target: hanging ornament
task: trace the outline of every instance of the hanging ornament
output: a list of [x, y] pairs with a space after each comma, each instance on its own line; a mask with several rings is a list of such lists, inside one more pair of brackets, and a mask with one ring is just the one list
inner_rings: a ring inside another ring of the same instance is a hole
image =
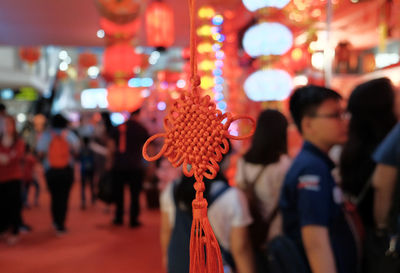
[[242, 0], [242, 1], [244, 5], [249, 11], [253, 12], [259, 9], [269, 7], [280, 9], [284, 8], [290, 1], [291, 0]]
[[19, 54], [21, 59], [31, 65], [38, 61], [41, 55], [40, 48], [36, 47], [22, 47], [21, 49], [20, 47]]
[[246, 80], [244, 84], [244, 89], [247, 95], [251, 100], [256, 101], [280, 101], [286, 99], [289, 95], [293, 87], [292, 78], [289, 73], [283, 70], [275, 69], [271, 69], [267, 70], [263, 70], [257, 71], [250, 75]]
[[147, 44], [152, 47], [169, 47], [173, 44], [174, 40], [174, 16], [172, 8], [164, 2], [159, 0], [157, 1], [153, 1], [148, 7], [146, 11], [146, 30]]
[[246, 53], [253, 57], [256, 57], [266, 55], [282, 55], [286, 53], [292, 46], [293, 42], [293, 36], [290, 30], [285, 26], [279, 23], [260, 23], [249, 28], [245, 33], [243, 39], [243, 46]]
[[99, 82], [100, 81], [96, 80], [93, 79], [89, 81], [88, 84], [89, 88], [95, 89], [93, 88], [99, 88], [100, 84], [99, 86]]
[[118, 83], [110, 85], [107, 89], [108, 93], [107, 95], [108, 107], [110, 111], [116, 112], [120, 112], [125, 111], [132, 112], [140, 108], [143, 102], [143, 98], [141, 94], [141, 89], [129, 87], [126, 83]]
[[96, 0], [96, 4], [99, 11], [102, 16], [115, 23], [120, 24], [125, 24], [134, 20], [139, 17], [141, 10], [141, 0]]
[[57, 73], [56, 78], [61, 81], [65, 81], [68, 77], [68, 73], [66, 71], [58, 70]]
[[[223, 113], [216, 109], [215, 103], [207, 96], [202, 97], [199, 90], [200, 80], [197, 71], [195, 25], [195, 0], [189, 0], [190, 14], [190, 47], [191, 53], [190, 63], [191, 71], [190, 90], [182, 92], [181, 96], [172, 105], [164, 121], [164, 128], [166, 132], [154, 135], [147, 140], [143, 147], [143, 155], [146, 160], [151, 161], [157, 160], [164, 154], [175, 167], [182, 165], [184, 174], [189, 177], [194, 176], [196, 181], [194, 185], [196, 196], [192, 204], [193, 210], [193, 218], [190, 243], [190, 273], [224, 273], [220, 248], [207, 217], [207, 202], [203, 195], [205, 188], [203, 178], [214, 179], [219, 169], [218, 162], [222, 161], [222, 155], [228, 153], [229, 147], [227, 139], [241, 140], [251, 136], [255, 130], [254, 126], [249, 134], [244, 136], [234, 136], [229, 133], [229, 128], [232, 122], [241, 119], [248, 119], [255, 123], [251, 117], [245, 116], [234, 117], [229, 113]], [[156, 138], [165, 138], [164, 144], [158, 154], [152, 156], [148, 156], [148, 147]]]
[[118, 79], [128, 79], [134, 76], [134, 69], [141, 66], [142, 59], [140, 55], [136, 54], [135, 49], [128, 43], [117, 43], [107, 47], [104, 52], [103, 61], [103, 69], [102, 74], [105, 79], [110, 81]]
[[105, 18], [101, 18], [100, 21], [100, 25], [102, 29], [103, 29], [105, 33], [107, 38], [111, 40], [111, 42], [116, 42], [122, 40], [128, 40], [132, 39], [139, 29], [140, 25], [140, 20], [136, 19], [132, 21], [125, 24], [118, 24], [111, 21]]
[[285, 67], [289, 70], [295, 72], [301, 71], [305, 69], [310, 66], [311, 59], [311, 55], [305, 47], [303, 47], [297, 46], [299, 47], [294, 47], [286, 54], [279, 59], [279, 62], [282, 62], [283, 67]]
[[96, 54], [95, 54], [91, 52], [84, 52], [80, 54], [78, 58], [78, 63], [82, 68], [86, 69], [92, 66], [96, 66], [97, 64], [97, 58]]

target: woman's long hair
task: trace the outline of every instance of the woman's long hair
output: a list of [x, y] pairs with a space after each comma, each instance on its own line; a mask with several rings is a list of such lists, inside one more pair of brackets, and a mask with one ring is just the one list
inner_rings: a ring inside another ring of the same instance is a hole
[[253, 136], [251, 147], [244, 156], [245, 161], [250, 163], [267, 165], [279, 161], [280, 156], [287, 153], [287, 128], [288, 124], [287, 120], [283, 114], [276, 110], [265, 110], [259, 115], [255, 132]]
[[[394, 111], [394, 89], [389, 79], [385, 78], [381, 78], [372, 80], [357, 86], [350, 96], [347, 107], [352, 116], [349, 125], [349, 138], [342, 151], [340, 162], [340, 172], [342, 180], [342, 187], [344, 191], [354, 196], [358, 196], [374, 170], [375, 164], [372, 159], [372, 154], [377, 146], [384, 138], [393, 127], [397, 121]], [[372, 214], [372, 190], [368, 197], [371, 208], [366, 210]], [[368, 219], [372, 222], [372, 215]]]

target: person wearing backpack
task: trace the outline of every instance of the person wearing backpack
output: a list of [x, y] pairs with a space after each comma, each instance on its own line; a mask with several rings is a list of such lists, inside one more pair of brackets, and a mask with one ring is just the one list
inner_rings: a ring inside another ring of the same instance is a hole
[[[274, 215], [278, 205], [279, 196], [284, 177], [292, 161], [287, 154], [287, 129], [288, 123], [284, 115], [276, 110], [265, 110], [259, 115], [255, 132], [253, 137], [251, 146], [244, 156], [238, 160], [238, 164], [236, 176], [236, 185], [246, 193], [249, 191], [253, 192], [246, 194], [249, 200], [250, 210], [255, 221], [255, 215], [261, 215], [261, 221], [268, 222], [267, 219]], [[269, 232], [261, 234], [261, 238], [254, 238], [253, 241], [259, 245], [265, 243], [268, 239], [272, 238], [281, 233], [281, 225], [279, 217], [275, 217], [272, 223], [266, 223], [270, 228]], [[252, 233], [252, 237], [258, 234]], [[264, 224], [263, 228], [266, 228]]]
[[66, 230], [65, 222], [67, 213], [69, 196], [72, 184], [74, 180], [74, 173], [73, 169], [74, 165], [74, 160], [77, 156], [79, 151], [79, 138], [71, 131], [67, 128], [68, 122], [61, 114], [56, 114], [51, 121], [51, 128], [44, 132], [38, 141], [37, 150], [39, 157], [43, 160], [43, 164], [46, 174], [47, 185], [51, 196], [51, 213], [53, 224], [57, 234], [60, 235], [64, 234]]
[[[220, 170], [214, 180], [204, 179], [205, 189], [204, 196], [208, 203], [208, 215], [210, 223], [220, 246], [225, 272], [228, 273], [238, 272], [243, 273], [255, 273], [254, 259], [248, 232], [248, 227], [252, 221], [245, 196], [241, 191], [234, 187], [230, 187], [226, 179]], [[162, 194], [160, 199], [161, 211], [161, 245], [163, 256], [163, 263], [166, 268], [168, 273], [185, 273], [189, 272], [189, 248], [192, 219], [192, 202], [195, 196], [195, 191], [192, 186], [195, 181], [193, 177], [188, 178], [182, 174], [181, 178], [167, 185]]]
[[259, 272], [263, 272], [263, 268], [267, 266], [263, 255], [266, 242], [282, 233], [281, 218], [278, 212], [278, 206], [279, 196], [285, 175], [292, 161], [287, 154], [287, 129], [288, 123], [284, 115], [275, 110], [265, 110], [259, 115], [255, 132], [252, 141], [251, 146], [244, 156], [238, 160], [236, 179], [236, 185], [243, 190], [246, 195], [253, 221], [250, 227], [250, 236], [257, 261], [257, 265]]
[[375, 249], [377, 256], [374, 267], [374, 271], [370, 271], [376, 273], [380, 272], [391, 273], [400, 272], [400, 180], [400, 123], [397, 124], [386, 137], [378, 147], [374, 153], [373, 158], [377, 165], [372, 176], [372, 182], [374, 189], [374, 215], [376, 240], [380, 242], [380, 246]]
[[305, 140], [301, 150], [294, 160], [285, 178], [281, 193], [279, 205], [283, 220], [283, 232], [296, 246], [310, 271], [314, 273], [358, 273], [359, 263], [358, 239], [352, 224], [348, 219], [341, 190], [334, 179], [332, 172], [335, 165], [328, 155], [329, 150], [336, 144], [344, 144], [347, 140], [348, 116], [341, 106], [341, 96], [336, 92], [327, 88], [311, 85], [295, 89], [289, 103], [291, 114], [296, 125]]

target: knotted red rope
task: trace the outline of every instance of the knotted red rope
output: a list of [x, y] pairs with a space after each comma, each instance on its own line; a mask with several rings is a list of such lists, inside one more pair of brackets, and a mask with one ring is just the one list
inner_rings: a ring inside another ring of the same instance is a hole
[[[187, 177], [194, 176], [196, 181], [194, 185], [196, 196], [192, 203], [193, 213], [193, 219], [190, 244], [190, 273], [223, 273], [223, 265], [219, 246], [207, 217], [207, 202], [202, 195], [205, 189], [203, 178], [214, 179], [219, 170], [218, 162], [222, 161], [222, 154], [226, 154], [229, 149], [227, 138], [240, 140], [250, 137], [255, 131], [255, 120], [248, 116], [240, 116], [234, 117], [229, 113], [223, 113], [216, 109], [215, 103], [207, 96], [201, 97], [198, 88], [200, 84], [200, 79], [197, 73], [195, 30], [195, 0], [189, 0], [190, 14], [190, 48], [191, 56], [190, 60], [191, 72], [190, 92], [183, 92], [180, 97], [173, 104], [164, 120], [165, 133], [161, 133], [154, 135], [147, 140], [143, 147], [143, 157], [149, 161], [157, 160], [164, 154], [175, 168], [183, 164], [183, 172]], [[251, 132], [244, 136], [236, 136], [230, 135], [228, 130], [231, 123], [239, 119], [249, 119], [253, 124]], [[164, 144], [158, 154], [150, 157], [147, 153], [147, 149], [151, 142], [160, 137], [165, 137]]]

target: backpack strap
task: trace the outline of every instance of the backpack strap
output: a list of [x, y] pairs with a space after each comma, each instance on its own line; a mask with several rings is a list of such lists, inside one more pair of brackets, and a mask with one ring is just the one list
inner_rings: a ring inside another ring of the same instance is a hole
[[257, 174], [255, 178], [251, 181], [247, 178], [247, 176], [246, 172], [245, 163], [243, 165], [242, 171], [243, 169], [243, 175], [245, 187], [246, 188], [252, 187], [250, 188], [254, 189], [257, 182], [260, 178], [262, 174], [268, 165], [262, 167]]
[[[230, 187], [227, 183], [219, 182], [218, 183], [217, 181], [213, 183], [217, 183], [221, 185], [219, 189], [215, 192], [212, 195], [211, 193], [208, 199], [208, 206], [211, 207], [211, 206], [224, 192], [230, 188]], [[217, 239], [221, 252], [223, 259], [226, 263], [228, 265], [235, 271], [236, 267], [232, 253], [229, 250], [225, 249]]]
[[[208, 199], [208, 206], [210, 207], [214, 202], [216, 200], [227, 190], [231, 187], [226, 183], [220, 182], [221, 183], [221, 187], [214, 193], [209, 195], [211, 196]], [[216, 183], [215, 181], [214, 183]]]
[[350, 194], [349, 198], [352, 204], [356, 205], [357, 206], [363, 201], [368, 192], [371, 187], [372, 183], [372, 176], [370, 176], [367, 181], [364, 185], [362, 189], [358, 195], [359, 196], [351, 196]]

